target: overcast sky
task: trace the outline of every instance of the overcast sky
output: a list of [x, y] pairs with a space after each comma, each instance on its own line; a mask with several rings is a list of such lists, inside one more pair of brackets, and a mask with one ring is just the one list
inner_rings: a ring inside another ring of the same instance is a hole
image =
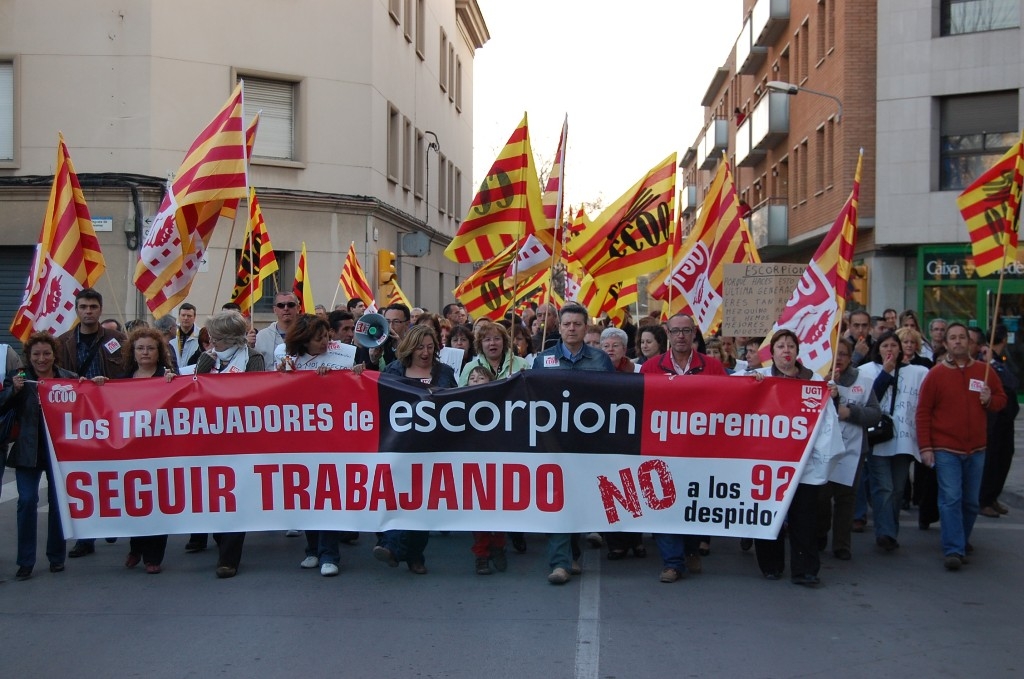
[[717, 68], [725, 62], [741, 26], [741, 0], [477, 0], [490, 32], [490, 39], [474, 58], [474, 183], [477, 187], [524, 113], [529, 115], [530, 136], [536, 158], [553, 160], [563, 119], [568, 113], [569, 127], [565, 172], [565, 205], [602, 198], [605, 207], [672, 151], [682, 154], [695, 140], [704, 122], [701, 100]]

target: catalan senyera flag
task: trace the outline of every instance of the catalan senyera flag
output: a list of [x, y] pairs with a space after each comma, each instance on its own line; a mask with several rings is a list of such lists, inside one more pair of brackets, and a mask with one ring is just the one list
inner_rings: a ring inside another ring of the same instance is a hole
[[794, 331], [800, 341], [800, 362], [824, 378], [829, 378], [833, 367], [834, 348], [838, 339], [839, 328], [848, 294], [855, 244], [860, 181], [863, 151], [858, 158], [852, 191], [842, 210], [815, 253], [777, 321], [759, 351], [759, 355], [766, 364], [771, 362], [770, 336], [784, 327]]
[[572, 236], [567, 245], [586, 270], [600, 284], [612, 284], [648, 274], [664, 265], [669, 246], [675, 204], [676, 153], [672, 153], [652, 169], [594, 220], [590, 228]]
[[1005, 268], [1005, 263], [1016, 261], [1019, 230], [1019, 221], [1022, 185], [1024, 178], [1024, 130], [1019, 141], [1007, 151], [996, 164], [981, 175], [957, 197], [957, 204], [967, 225], [978, 277], [988, 276]]
[[359, 262], [353, 241], [350, 245], [343, 267], [340, 278], [340, 284], [348, 299], [361, 299], [368, 309], [374, 305], [374, 293]]
[[[247, 163], [251, 162], [252, 152], [256, 139], [260, 116], [260, 112], [257, 112], [253, 117], [246, 131], [245, 139]], [[235, 220], [239, 198], [226, 200], [220, 212], [220, 216], [229, 220]]]
[[305, 242], [303, 242], [301, 253], [296, 269], [292, 290], [301, 305], [302, 313], [312, 314], [315, 308], [312, 291], [312, 284], [310, 278], [308, 266], [308, 262]]
[[555, 159], [549, 172], [543, 197], [543, 210], [548, 229], [556, 230], [561, 223], [564, 185], [562, 179], [563, 168], [567, 137], [568, 125], [567, 116], [564, 120]]
[[512, 243], [462, 282], [453, 292], [454, 296], [465, 305], [467, 313], [473, 318], [485, 317], [495, 321], [502, 319], [511, 307], [514, 296], [518, 299], [527, 298], [531, 291], [550, 275], [550, 269], [544, 268], [517, 286], [512, 285], [510, 280], [506, 279], [506, 273], [516, 257], [517, 243]]
[[15, 315], [10, 328], [11, 334], [25, 342], [32, 332], [46, 331], [58, 335], [72, 328], [77, 320], [75, 309], [75, 296], [84, 288], [94, 286], [105, 271], [105, 263], [83, 193], [62, 134], [59, 134], [55, 175], [39, 240], [21, 304]]
[[219, 217], [226, 206], [232, 207], [247, 194], [246, 148], [242, 122], [242, 86], [240, 82], [224, 106], [194, 141], [167, 192], [152, 226], [142, 246], [134, 277], [135, 286], [142, 292], [151, 311], [157, 317], [164, 315], [187, 296]]
[[411, 309], [413, 306], [404, 292], [400, 287], [396, 279], [392, 279], [388, 285], [390, 286], [390, 293], [387, 300], [388, 305], [400, 303]]
[[668, 302], [671, 290], [670, 315], [686, 307], [702, 332], [706, 333], [721, 323], [723, 294], [724, 264], [749, 263], [760, 259], [744, 221], [739, 218], [739, 206], [729, 164], [724, 157], [719, 166], [701, 210], [697, 223], [670, 266], [656, 278], [657, 284], [652, 294], [654, 298]]
[[270, 238], [254, 187], [250, 187], [248, 212], [249, 216], [242, 249], [240, 254], [234, 287], [231, 301], [239, 306], [242, 313], [247, 313], [262, 296], [264, 281], [276, 272], [279, 268]]
[[445, 251], [447, 258], [460, 263], [473, 263], [489, 261], [523, 237], [544, 228], [546, 223], [538, 178], [529, 137], [526, 114], [499, 155], [484, 180], [454, 238]]

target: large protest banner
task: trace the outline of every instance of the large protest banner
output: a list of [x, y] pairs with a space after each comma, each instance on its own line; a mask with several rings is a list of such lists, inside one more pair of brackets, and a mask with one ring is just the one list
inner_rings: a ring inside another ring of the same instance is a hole
[[785, 379], [650, 376], [537, 370], [482, 386], [432, 392], [416, 382], [340, 371], [321, 376], [311, 372], [202, 375], [192, 378], [113, 381], [102, 386], [60, 380], [40, 382], [39, 392], [50, 441], [65, 533], [79, 537], [306, 528], [374, 531], [395, 528], [447, 530], [586, 531], [647, 531], [759, 537], [776, 536], [798, 481], [828, 477], [830, 448], [814, 442], [834, 441], [838, 431], [825, 384]]

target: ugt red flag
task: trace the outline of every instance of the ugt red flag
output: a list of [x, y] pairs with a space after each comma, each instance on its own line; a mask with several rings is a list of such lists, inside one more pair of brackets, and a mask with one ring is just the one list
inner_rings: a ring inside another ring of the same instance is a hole
[[58, 335], [70, 329], [78, 319], [74, 311], [76, 294], [84, 288], [94, 286], [105, 271], [105, 263], [83, 194], [62, 134], [59, 134], [56, 169], [39, 241], [21, 305], [16, 313], [11, 326], [11, 334], [25, 342], [32, 332], [46, 331]]
[[800, 340], [800, 363], [827, 379], [833, 364], [834, 348], [838, 338], [839, 323], [844, 311], [849, 286], [855, 242], [860, 180], [863, 151], [858, 158], [852, 192], [833, 225], [815, 253], [777, 321], [759, 351], [762, 362], [771, 362], [770, 337], [777, 331], [784, 328], [792, 330]]

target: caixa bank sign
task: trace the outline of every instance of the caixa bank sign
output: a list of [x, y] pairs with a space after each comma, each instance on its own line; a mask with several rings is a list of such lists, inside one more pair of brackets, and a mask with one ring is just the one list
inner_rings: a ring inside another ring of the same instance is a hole
[[[935, 257], [925, 260], [924, 268], [927, 278], [935, 280], [957, 280], [978, 279], [976, 268], [973, 258], [967, 257], [948, 256], [948, 257]], [[1018, 278], [1024, 278], [1024, 263], [1017, 261], [1013, 261], [1008, 263], [1004, 271], [1006, 276]], [[997, 272], [986, 278], [997, 278], [999, 274]]]
[[47, 397], [48, 402], [53, 403], [74, 403], [77, 398], [77, 394], [73, 386], [69, 385], [57, 385], [50, 390]]

